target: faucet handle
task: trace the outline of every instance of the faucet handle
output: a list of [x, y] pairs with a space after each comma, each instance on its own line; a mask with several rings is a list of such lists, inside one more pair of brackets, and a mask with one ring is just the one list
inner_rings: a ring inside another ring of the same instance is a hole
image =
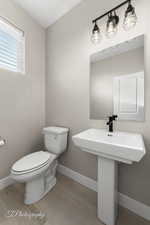
[[115, 120], [118, 118], [118, 115], [112, 115], [112, 119]]

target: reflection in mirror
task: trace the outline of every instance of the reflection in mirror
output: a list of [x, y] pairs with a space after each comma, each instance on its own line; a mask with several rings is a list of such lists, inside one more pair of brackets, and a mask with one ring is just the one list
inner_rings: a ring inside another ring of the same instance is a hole
[[119, 120], [127, 120], [144, 121], [144, 38], [142, 35], [127, 42], [125, 42], [112, 48], [107, 49], [97, 53], [91, 56], [90, 73], [90, 119], [105, 119], [109, 116], [113, 114], [117, 114]]

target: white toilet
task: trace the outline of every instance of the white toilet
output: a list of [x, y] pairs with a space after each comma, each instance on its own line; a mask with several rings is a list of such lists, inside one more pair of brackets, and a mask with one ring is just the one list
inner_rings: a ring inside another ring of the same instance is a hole
[[68, 133], [69, 129], [68, 128], [56, 127], [48, 127], [43, 129], [45, 147], [47, 151], [40, 151], [33, 153], [29, 154], [26, 156], [22, 158], [15, 163], [13, 165], [11, 169], [11, 176], [14, 180], [22, 183], [26, 183], [25, 188], [25, 194], [24, 203], [26, 204], [30, 204], [34, 203], [38, 201], [42, 198], [53, 188], [56, 183], [56, 178], [57, 158], [60, 154], [66, 150]]

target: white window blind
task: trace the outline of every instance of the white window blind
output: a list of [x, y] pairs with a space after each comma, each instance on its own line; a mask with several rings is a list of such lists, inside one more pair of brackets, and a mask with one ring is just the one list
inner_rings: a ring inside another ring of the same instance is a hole
[[22, 31], [18, 28], [13, 25], [3, 18], [0, 17], [0, 68], [6, 69], [9, 70], [16, 72], [24, 73], [25, 71], [25, 57], [24, 55], [25, 51], [24, 47], [25, 48], [24, 32]]

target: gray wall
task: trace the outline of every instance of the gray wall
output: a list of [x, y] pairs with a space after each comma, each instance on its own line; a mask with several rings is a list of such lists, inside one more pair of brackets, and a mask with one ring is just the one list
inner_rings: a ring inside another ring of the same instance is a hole
[[[150, 177], [149, 173], [150, 169], [150, 65], [149, 61], [150, 57], [150, 32], [149, 27], [150, 15], [149, 11], [150, 7], [150, 0], [138, 0], [134, 2], [138, 16], [138, 24], [132, 31], [125, 32], [121, 26], [123, 14], [126, 7], [118, 13], [122, 15], [120, 23], [119, 31], [115, 38], [108, 39], [103, 36], [103, 40], [99, 45], [95, 46], [90, 42], [90, 35], [92, 27], [91, 20], [122, 1], [116, 0], [110, 1], [86, 0], [63, 17], [47, 30], [47, 66], [46, 89], [46, 125], [58, 125], [70, 127], [70, 138], [69, 149], [61, 158], [61, 163], [66, 166], [86, 176], [96, 179], [97, 175], [97, 159], [92, 155], [82, 152], [74, 146], [71, 140], [72, 135], [90, 127], [106, 127], [105, 121], [95, 121], [89, 119], [89, 95], [90, 61], [90, 55], [105, 48], [115, 45], [141, 34], [145, 33], [145, 72], [146, 76], [145, 87], [146, 92], [145, 101], [146, 108], [145, 122], [117, 122], [116, 126], [118, 130], [138, 132], [143, 134], [147, 149], [147, 153], [143, 160], [139, 163], [135, 163], [132, 165], [125, 165], [121, 164], [119, 168], [119, 191], [131, 197], [148, 205], [150, 205]], [[102, 20], [102, 25], [101, 29], [104, 30], [103, 24], [106, 19]]]
[[90, 63], [91, 66], [90, 71], [90, 118], [93, 119], [105, 119], [109, 116], [113, 114], [113, 78], [117, 76], [126, 75], [142, 71], [144, 70], [144, 48], [140, 48], [136, 49], [123, 53], [119, 55], [102, 60]]
[[0, 172], [0, 178], [7, 176], [9, 173], [10, 168], [13, 163], [22, 156], [30, 152], [35, 150], [41, 142], [41, 130], [44, 125], [45, 121], [44, 115], [45, 113], [45, 31], [38, 25], [20, 8], [13, 4], [11, 0], [0, 0], [0, 15], [5, 17], [15, 24], [20, 28], [25, 31], [26, 41], [26, 74], [24, 75], [4, 70], [0, 68], [0, 136], [6, 138], [7, 142], [6, 146], [0, 148], [0, 163], [1, 167]]

